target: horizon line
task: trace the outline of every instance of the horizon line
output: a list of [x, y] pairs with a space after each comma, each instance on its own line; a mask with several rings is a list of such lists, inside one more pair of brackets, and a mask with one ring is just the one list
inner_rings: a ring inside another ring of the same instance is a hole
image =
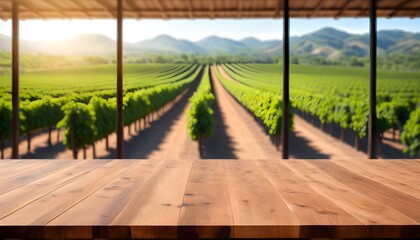
[[[215, 34], [211, 34], [198, 40], [193, 40], [182, 38], [178, 38], [166, 33], [162, 33], [154, 36], [150, 38], [141, 40], [137, 40], [134, 42], [130, 42], [124, 41], [125, 43], [134, 44], [144, 41], [148, 41], [161, 36], [168, 36], [174, 39], [183, 41], [187, 41], [195, 43], [211, 37], [216, 37], [236, 41], [242, 41], [246, 39], [251, 38], [258, 40], [262, 42], [277, 41], [282, 41], [282, 38], [266, 39], [262, 39], [251, 35], [237, 39], [223, 36]], [[59, 39], [47, 39], [35, 40], [35, 41], [22, 38], [19, 38], [19, 40], [22, 40], [35, 43], [38, 42], [49, 42], [69, 40], [77, 38], [81, 36], [98, 35], [106, 37], [115, 41], [116, 39], [105, 34], [96, 32], [90, 33], [83, 33], [76, 35], [72, 37]], [[369, 32], [361, 33], [353, 33], [336, 27], [330, 26], [325, 26], [319, 28], [316, 30], [298, 35], [290, 35], [290, 38], [298, 37], [302, 37], [310, 35], [325, 29], [331, 29], [353, 35], [357, 35], [361, 36], [364, 35], [369, 34]], [[403, 29], [394, 28], [392, 29], [383, 29], [377, 30], [377, 32], [390, 31], [399, 31], [407, 33], [416, 34], [420, 33], [420, 32], [407, 31]], [[0, 35], [10, 37], [12, 36], [8, 34], [0, 33]]]

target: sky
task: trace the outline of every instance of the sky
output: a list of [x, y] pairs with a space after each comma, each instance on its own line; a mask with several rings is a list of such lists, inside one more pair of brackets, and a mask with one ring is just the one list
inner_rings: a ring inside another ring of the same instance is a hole
[[[237, 40], [250, 36], [258, 38], [262, 40], [282, 39], [282, 19], [242, 19], [240, 20], [124, 20], [124, 41], [132, 43], [145, 39], [149, 39], [161, 34], [167, 34], [176, 38], [196, 41], [211, 35], [215, 35], [229, 38]], [[66, 39], [71, 38], [81, 34], [99, 33], [115, 39], [116, 35], [116, 20], [27, 20], [20, 22], [20, 38], [32, 41]], [[345, 18], [336, 20], [329, 18], [321, 18], [319, 19], [291, 19], [290, 25], [290, 30], [291, 36], [300, 36], [328, 26], [337, 28], [352, 33], [362, 34], [368, 32], [369, 28], [369, 22], [367, 18]], [[420, 19], [397, 18], [392, 19], [378, 18], [378, 29], [400, 29], [411, 32], [420, 32]], [[0, 34], [11, 36], [11, 21], [0, 21]]]

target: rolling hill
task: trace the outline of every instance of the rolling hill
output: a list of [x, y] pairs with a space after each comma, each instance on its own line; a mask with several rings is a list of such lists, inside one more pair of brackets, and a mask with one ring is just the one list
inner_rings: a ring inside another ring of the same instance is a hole
[[[133, 43], [124, 43], [124, 54], [131, 56], [140, 56], [146, 54], [168, 54], [172, 55], [189, 54], [214, 55], [220, 54], [231, 55], [239, 55], [243, 54], [252, 55], [256, 55], [277, 56], [281, 55], [282, 43], [280, 40], [273, 40], [263, 41], [253, 37], [248, 37], [238, 41], [232, 39], [215, 36], [210, 36], [196, 42], [174, 38], [168, 35], [160, 35], [154, 38]], [[350, 57], [352, 56], [363, 57], [369, 54], [369, 34], [352, 34], [333, 28], [327, 27], [311, 33], [296, 37], [291, 37], [291, 50], [292, 54], [303, 54], [319, 56], [329, 59], [337, 59]], [[90, 55], [107, 56], [115, 54], [115, 40], [100, 34], [87, 34], [78, 36], [72, 39], [56, 41], [44, 41], [32, 42], [21, 39], [21, 53], [41, 53], [59, 55]], [[378, 32], [378, 55], [407, 54], [420, 51], [420, 33], [412, 33], [399, 30], [382, 30]], [[0, 51], [10, 51], [10, 37], [4, 35], [0, 35]]]

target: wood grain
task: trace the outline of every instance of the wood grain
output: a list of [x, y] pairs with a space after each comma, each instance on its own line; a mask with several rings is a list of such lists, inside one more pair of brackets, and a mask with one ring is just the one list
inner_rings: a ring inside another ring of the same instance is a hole
[[[262, 172], [258, 168], [253, 161], [244, 161], [239, 160], [235, 161], [225, 161], [226, 170], [234, 220], [234, 237], [253, 237], [257, 238], [276, 237], [298, 237], [299, 234], [298, 221], [287, 206], [283, 199]], [[254, 225], [259, 226], [254, 228], [248, 227]]]
[[348, 187], [358, 192], [359, 193], [383, 203], [383, 204], [392, 208], [402, 213], [420, 223], [420, 199], [411, 196], [365, 177], [329, 161], [310, 161], [307, 162], [317, 167]]
[[184, 226], [178, 233], [178, 237], [209, 238], [225, 238], [233, 236], [232, 229], [233, 222], [232, 209], [229, 196], [229, 191], [224, 161], [214, 160], [201, 160], [194, 163], [185, 193], [179, 221], [177, 225]]
[[401, 176], [397, 171], [390, 169], [385, 172], [381, 168], [369, 166], [368, 167], [363, 163], [367, 161], [362, 161], [340, 160], [341, 161], [331, 160], [335, 163], [352, 171], [357, 174], [365, 177], [385, 185], [399, 191], [403, 192], [416, 198], [420, 200], [420, 177], [413, 181]]
[[27, 225], [44, 226], [52, 220], [100, 188], [120, 173], [127, 167], [130, 165], [124, 164], [119, 161], [114, 160], [109, 162], [92, 172], [86, 174], [74, 181], [56, 190], [51, 192], [44, 196], [19, 209], [12, 214], [0, 220], [0, 225]]
[[[259, 160], [255, 162], [268, 178], [273, 185], [280, 194], [286, 203], [298, 220], [300, 225], [300, 238], [306, 238], [327, 237], [334, 238], [360, 238], [364, 237], [364, 230], [357, 225], [363, 224], [332, 201], [319, 193], [309, 185], [305, 179], [295, 174], [285, 165], [283, 161], [269, 160]], [[322, 229], [317, 226], [338, 226], [340, 227], [330, 227]], [[311, 226], [316, 224], [316, 228]]]
[[158, 160], [104, 160], [82, 161], [7, 161], [2, 164], [6, 178], [0, 176], [0, 208], [0, 238], [31, 238], [64, 239], [95, 238], [222, 238], [226, 237], [241, 238], [391, 238], [420, 238], [418, 176], [417, 171], [420, 161], [344, 160], [276, 160], [272, 159], [226, 160], [180, 160], [162, 159]]
[[[183, 203], [183, 199], [191, 168], [185, 167], [167, 167], [163, 165], [149, 180], [142, 188], [137, 190], [126, 204], [124, 208], [112, 224], [115, 225], [130, 225], [131, 233], [133, 238], [172, 238], [177, 236], [177, 226], [181, 208]], [[166, 231], [159, 231], [162, 227]]]
[[[383, 204], [382, 199], [372, 199], [352, 189], [345, 184], [339, 182], [321, 170], [306, 161], [295, 161], [289, 160], [286, 165], [296, 173], [305, 178], [310, 185], [320, 193], [351, 214], [365, 225], [380, 226], [393, 229], [393, 235], [388, 235], [388, 237], [399, 237], [400, 226], [405, 224], [410, 225], [418, 225], [418, 222], [396, 210]], [[387, 235], [368, 235], [366, 237], [384, 237]]]
[[62, 160], [58, 161], [54, 161], [36, 160], [20, 160], [18, 161], [12, 161], [10, 162], [14, 164], [3, 166], [1, 169], [0, 177], [0, 181], [6, 180], [8, 178], [22, 175], [22, 173], [34, 171], [40, 169], [45, 166], [58, 163]]
[[69, 166], [61, 165], [61, 169], [58, 169], [46, 177], [44, 177], [26, 184], [20, 187], [6, 193], [0, 196], [0, 219], [1, 219], [22, 207], [71, 182], [83, 175], [107, 163], [106, 161], [93, 161], [83, 162], [71, 161], [73, 164]]
[[[103, 186], [97, 191], [49, 223], [48, 225], [61, 225], [70, 221], [76, 225], [108, 225], [112, 223], [130, 199], [133, 193], [141, 189], [145, 184], [153, 175], [158, 170], [158, 166], [146, 166], [138, 162], [133, 162], [131, 166], [114, 179]], [[76, 217], [88, 212], [89, 210], [89, 215], [83, 218]]]
[[39, 168], [34, 165], [32, 165], [31, 171], [27, 171], [30, 169], [24, 169], [20, 175], [18, 169], [17, 172], [14, 172], [13, 176], [9, 175], [9, 177], [2, 180], [0, 180], [0, 196], [10, 191], [28, 183], [32, 182], [45, 177], [59, 170], [77, 163], [71, 160], [62, 160], [54, 162], [55, 161], [45, 165], [41, 163]]

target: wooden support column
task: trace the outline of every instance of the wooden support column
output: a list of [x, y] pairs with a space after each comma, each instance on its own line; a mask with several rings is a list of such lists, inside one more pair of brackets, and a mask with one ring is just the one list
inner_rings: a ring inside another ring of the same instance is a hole
[[13, 0], [12, 13], [12, 127], [12, 159], [19, 159], [19, 128], [20, 124], [19, 113], [20, 109], [19, 108], [19, 100], [20, 102], [19, 93], [19, 4], [18, 0]]
[[368, 135], [368, 159], [376, 159], [376, 140], [377, 136], [376, 125], [376, 74], [377, 59], [376, 57], [377, 47], [377, 18], [376, 14], [377, 6], [377, 0], [370, 0], [370, 90], [369, 88], [370, 93], [369, 112]]
[[283, 5], [284, 12], [283, 25], [283, 109], [281, 131], [282, 157], [284, 159], [288, 159], [289, 151], [288, 152], [289, 142], [288, 136], [289, 114], [289, 53], [290, 55], [289, 46], [289, 28], [290, 24], [289, 13], [289, 0], [284, 0]]
[[117, 159], [122, 159], [124, 155], [123, 156], [124, 147], [123, 149], [124, 141], [124, 132], [123, 109], [123, 33], [123, 11], [122, 4], [123, 4], [122, 0], [118, 0], [117, 13]]

